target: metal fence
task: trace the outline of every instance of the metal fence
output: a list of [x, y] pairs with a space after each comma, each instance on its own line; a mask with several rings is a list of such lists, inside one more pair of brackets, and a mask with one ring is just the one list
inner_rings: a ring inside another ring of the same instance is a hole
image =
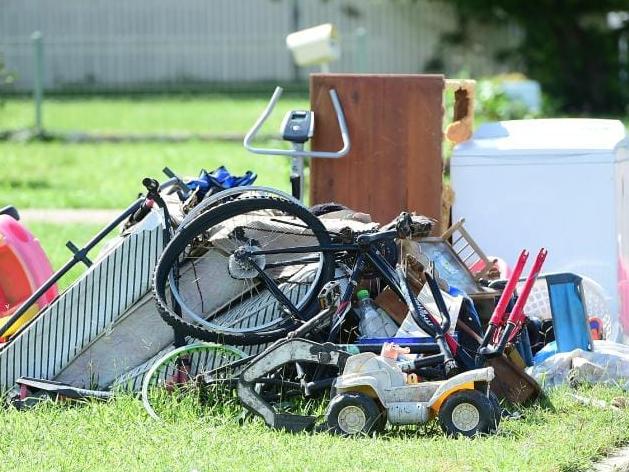
[[[296, 29], [327, 22], [334, 22], [341, 32], [342, 58], [330, 67], [335, 72], [417, 73], [425, 71], [428, 61], [438, 53], [441, 34], [456, 28], [455, 16], [448, 6], [426, 0], [414, 2], [398, 2], [391, 0], [44, 0], [0, 0], [0, 49], [4, 54], [7, 65], [16, 75], [15, 90], [32, 89], [34, 66], [33, 50], [30, 40], [31, 32], [38, 30], [44, 34], [45, 66], [44, 84], [47, 90], [73, 89], [127, 89], [137, 87], [159, 87], [217, 82], [289, 81], [305, 77], [309, 70], [297, 71], [285, 46], [285, 36]], [[461, 69], [479, 75], [503, 71], [508, 67], [492, 60], [497, 47], [517, 41], [517, 33], [509, 28], [491, 29], [477, 24], [471, 45], [460, 52], [442, 56], [444, 72], [453, 73]], [[358, 35], [361, 27], [367, 35]]]

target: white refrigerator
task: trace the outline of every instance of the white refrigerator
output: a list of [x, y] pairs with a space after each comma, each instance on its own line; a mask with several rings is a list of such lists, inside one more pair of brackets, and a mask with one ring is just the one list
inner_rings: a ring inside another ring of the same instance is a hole
[[484, 124], [474, 134], [472, 138], [454, 148], [451, 164], [451, 184], [454, 191], [453, 222], [465, 217], [466, 227], [486, 253], [503, 258], [512, 266], [521, 249], [526, 248], [534, 255], [541, 246], [550, 251], [543, 272], [572, 272], [592, 278], [602, 286], [610, 311], [618, 317], [625, 333], [629, 334], [629, 144], [624, 125], [618, 120], [584, 119], [539, 119], [508, 121]]

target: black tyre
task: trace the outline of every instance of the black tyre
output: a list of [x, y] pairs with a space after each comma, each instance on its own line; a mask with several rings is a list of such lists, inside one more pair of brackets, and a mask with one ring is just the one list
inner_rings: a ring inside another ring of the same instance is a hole
[[259, 198], [273, 198], [291, 201], [298, 204], [300, 203], [294, 200], [290, 195], [276, 189], [256, 186], [244, 186], [222, 191], [209, 197], [205, 197], [197, 206], [193, 207], [187, 215], [183, 218], [177, 231], [179, 232], [202, 214], [222, 204], [239, 199], [256, 197]]
[[326, 413], [326, 421], [328, 429], [332, 432], [342, 435], [347, 436], [359, 434], [367, 434], [383, 430], [386, 423], [386, 414], [380, 410], [376, 401], [366, 395], [358, 393], [344, 393], [336, 396], [331, 400]]
[[[334, 258], [332, 254], [321, 252], [320, 245], [330, 244], [330, 237], [322, 223], [304, 207], [284, 199], [258, 197], [237, 199], [211, 208], [183, 227], [167, 246], [157, 263], [153, 284], [158, 310], [166, 322], [184, 334], [202, 340], [242, 346], [269, 342], [283, 337], [296, 326], [296, 321], [261, 277], [256, 265], [276, 289], [294, 305], [300, 318], [308, 319], [317, 307], [316, 298], [321, 287], [332, 278], [334, 271]], [[237, 257], [242, 249], [261, 250], [274, 249], [274, 254], [253, 256], [253, 264]], [[313, 247], [312, 251], [305, 253], [290, 252], [298, 246]]]
[[494, 417], [493, 416], [492, 432], [498, 429], [502, 416], [502, 408], [500, 404], [499, 400], [497, 396], [494, 392], [490, 391], [489, 394], [489, 399], [492, 406]]
[[495, 423], [495, 416], [491, 401], [486, 394], [476, 390], [461, 390], [450, 395], [442, 405], [440, 409], [438, 417], [442, 428], [446, 434], [453, 436], [457, 436], [461, 435], [471, 437], [480, 434], [487, 434], [491, 432]]

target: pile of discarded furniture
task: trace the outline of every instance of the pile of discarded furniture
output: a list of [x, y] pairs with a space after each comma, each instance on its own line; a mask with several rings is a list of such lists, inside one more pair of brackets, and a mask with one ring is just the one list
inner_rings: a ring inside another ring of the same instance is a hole
[[[471, 436], [496, 432], [503, 414], [501, 405], [532, 402], [543, 393], [538, 380], [548, 377], [561, 353], [590, 352], [598, 339], [609, 338], [615, 326], [588, 310], [599, 289], [574, 273], [542, 273], [548, 251], [540, 249], [526, 273], [529, 251], [489, 258], [466, 230], [462, 219], [440, 235], [432, 218], [402, 212], [386, 225], [373, 222], [370, 215], [335, 203], [307, 207], [302, 201], [304, 157], [332, 158], [346, 155], [350, 148], [349, 132], [339, 97], [332, 88], [328, 92], [340, 134], [340, 151], [306, 151], [303, 146], [313, 135], [314, 115], [308, 110], [290, 111], [283, 124], [283, 138], [294, 146], [292, 150], [256, 148], [251, 144], [279, 98], [280, 90], [245, 139], [245, 147], [258, 153], [292, 157], [291, 195], [269, 188], [252, 186], [256, 176], [251, 172], [235, 178], [224, 167], [185, 181], [166, 169], [168, 181], [143, 180], [147, 192], [81, 249], [68, 242], [73, 257], [60, 271], [53, 273], [36, 239], [20, 224], [18, 212], [10, 207], [0, 211], [0, 274], [9, 269], [14, 276], [0, 278], [0, 391], [9, 392], [12, 404], [23, 407], [40, 397], [108, 398], [121, 391], [138, 391], [150, 416], [163, 419], [175, 405], [199, 408], [236, 400], [272, 427], [295, 431], [322, 429], [347, 435], [377, 432], [391, 425], [421, 424], [436, 418], [446, 434]], [[72, 266], [81, 263], [89, 268], [71, 287], [59, 294], [55, 284]], [[302, 413], [303, 399], [328, 399], [324, 417]], [[123, 230], [92, 262], [87, 253], [119, 225]]]

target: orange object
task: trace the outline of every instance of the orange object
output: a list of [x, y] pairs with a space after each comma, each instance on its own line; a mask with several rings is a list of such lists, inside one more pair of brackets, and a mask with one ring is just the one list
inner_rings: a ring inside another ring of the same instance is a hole
[[[23, 302], [53, 274], [51, 266], [38, 240], [19, 222], [8, 215], [0, 215], [0, 326], [4, 324]], [[6, 337], [14, 333], [37, 314], [39, 310], [51, 302], [58, 294], [57, 287], [53, 286], [33, 305], [5, 335], [0, 341], [6, 341]]]
[[592, 340], [600, 340], [604, 339], [604, 323], [600, 318], [596, 317], [589, 317], [588, 321], [591, 332]]
[[406, 347], [402, 347], [397, 344], [389, 342], [385, 342], [382, 347], [381, 352], [381, 356], [392, 360], [397, 361], [401, 357], [405, 355], [410, 353], [410, 348]]

